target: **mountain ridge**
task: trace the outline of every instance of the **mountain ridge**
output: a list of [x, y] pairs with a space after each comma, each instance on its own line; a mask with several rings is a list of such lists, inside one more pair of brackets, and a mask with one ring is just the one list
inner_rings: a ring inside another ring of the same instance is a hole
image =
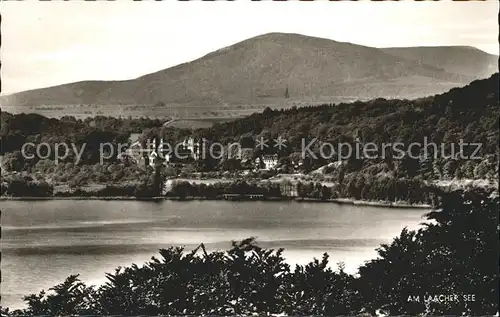
[[[497, 57], [478, 50], [460, 47], [377, 48], [292, 33], [267, 33], [247, 39], [209, 53], [197, 59], [128, 80], [103, 81], [99, 80], [82, 81], [26, 91], [0, 97], [1, 104], [11, 106], [85, 104], [108, 105], [152, 105], [160, 103], [185, 107], [205, 105], [208, 109], [210, 105], [282, 104], [287, 101], [283, 94], [288, 87], [292, 99], [300, 101], [324, 100], [340, 97], [352, 97], [362, 99], [382, 97], [417, 97], [439, 93], [486, 76]], [[457, 58], [448, 58], [449, 62], [445, 63], [446, 55], [450, 53]]]

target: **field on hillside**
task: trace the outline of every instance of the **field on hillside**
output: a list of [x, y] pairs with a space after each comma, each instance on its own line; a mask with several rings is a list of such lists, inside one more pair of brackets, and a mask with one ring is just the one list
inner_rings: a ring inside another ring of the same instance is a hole
[[73, 116], [77, 118], [82, 118], [100, 116], [123, 117], [128, 117], [137, 118], [141, 117], [158, 118], [169, 118], [173, 117], [191, 120], [206, 119], [215, 120], [242, 117], [257, 112], [262, 112], [265, 106], [221, 106], [207, 110], [202, 107], [161, 107], [134, 105], [126, 106], [128, 105], [41, 105], [39, 106], [29, 106], [21, 107], [1, 106], [2, 111], [13, 113], [37, 113], [48, 117], [59, 118], [63, 116]]
[[36, 113], [51, 118], [60, 118], [64, 116], [73, 116], [78, 119], [84, 119], [88, 117], [103, 116], [107, 116], [119, 118], [138, 118], [163, 119], [168, 120], [173, 117], [178, 119], [169, 126], [181, 128], [206, 128], [211, 126], [217, 122], [223, 122], [243, 117], [250, 114], [263, 111], [265, 107], [251, 107], [244, 109], [238, 108], [222, 107], [216, 111], [205, 111], [201, 108], [164, 108], [140, 106], [104, 106], [72, 105], [61, 105], [59, 106], [50, 105], [36, 106], [17, 107], [3, 106], [0, 110], [14, 114], [27, 113]]
[[171, 126], [182, 128], [206, 128], [211, 126], [215, 123], [228, 121], [248, 116], [252, 114], [261, 112], [267, 107], [274, 109], [286, 109], [295, 106], [299, 107], [309, 105], [327, 103], [335, 103], [355, 101], [358, 100], [354, 97], [320, 98], [315, 98], [314, 100], [278, 99], [274, 99], [272, 103], [248, 104], [201, 105], [197, 106], [173, 105], [60, 105], [16, 106], [2, 106], [0, 110], [14, 114], [25, 113], [35, 113], [52, 118], [60, 118], [64, 116], [73, 116], [78, 119], [83, 119], [88, 117], [103, 116], [108, 116], [120, 118], [132, 117], [133, 118], [169, 119], [173, 117], [177, 119]]

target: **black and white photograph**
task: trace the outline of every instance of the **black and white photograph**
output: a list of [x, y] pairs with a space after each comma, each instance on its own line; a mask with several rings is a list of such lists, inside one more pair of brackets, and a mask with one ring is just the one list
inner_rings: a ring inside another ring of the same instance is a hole
[[126, 1], [24, 1], [0, 1], [1, 25], [0, 161], [1, 175], [1, 316], [499, 316], [499, 69], [498, 1], [270, 1]]

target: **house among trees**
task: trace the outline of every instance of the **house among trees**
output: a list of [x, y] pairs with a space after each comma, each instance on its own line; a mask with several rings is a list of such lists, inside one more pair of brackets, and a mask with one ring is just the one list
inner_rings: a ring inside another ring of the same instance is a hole
[[269, 170], [273, 169], [277, 166], [278, 162], [278, 156], [277, 154], [274, 154], [270, 155], [264, 155], [256, 158], [255, 160], [255, 164], [258, 169]]
[[139, 143], [140, 138], [142, 134], [143, 133], [130, 133], [128, 140], [128, 143], [132, 145], [137, 143], [138, 141]]
[[241, 161], [241, 163], [243, 166], [248, 165], [252, 165], [252, 160], [254, 156], [254, 152], [255, 152], [253, 148], [242, 148], [241, 151], [239, 158]]
[[128, 139], [128, 143], [129, 145], [127, 150], [123, 152], [118, 153], [117, 158], [120, 161], [125, 164], [129, 164], [133, 163], [138, 164], [140, 159], [139, 158], [139, 157], [135, 155], [134, 150], [140, 149], [141, 147], [140, 136], [142, 135], [139, 133], [131, 133]]
[[136, 158], [127, 150], [127, 151], [119, 153], [117, 156], [117, 159], [122, 163], [126, 165], [129, 165], [133, 163], [137, 164], [138, 163]]
[[293, 158], [291, 161], [292, 167], [296, 170], [301, 168], [304, 164], [304, 159], [301, 157], [297, 158]]
[[147, 157], [148, 155], [148, 163], [151, 167], [155, 167], [159, 162], [160, 158], [161, 158], [159, 154], [161, 150], [159, 146], [163, 144], [163, 139], [160, 139], [160, 141], [158, 145], [156, 142], [156, 138], [153, 138], [152, 142], [148, 142], [147, 147], [148, 145]]
[[146, 158], [146, 165], [154, 167], [158, 164], [162, 164], [167, 165], [172, 161], [172, 155], [171, 150], [168, 146], [164, 141], [162, 137], [157, 144], [157, 138], [153, 138], [150, 142], [147, 143]]
[[191, 157], [195, 160], [199, 160], [201, 157], [201, 150], [202, 146], [200, 143], [202, 142], [196, 142], [193, 137], [188, 137], [190, 138], [186, 138], [183, 142], [182, 145], [184, 149], [190, 152]]
[[169, 144], [162, 138], [154, 137], [150, 139], [144, 144], [139, 137], [142, 134], [131, 134], [129, 141], [130, 144], [128, 150], [120, 154], [116, 157], [123, 162], [133, 162], [141, 165], [154, 167], [158, 164], [167, 165], [174, 162], [198, 160], [201, 158], [201, 150], [202, 146], [200, 142], [197, 142], [191, 137], [184, 139], [180, 146], [176, 148], [176, 144]]
[[198, 160], [201, 158], [201, 144], [195, 141], [194, 138], [190, 137], [183, 140], [182, 144], [178, 147], [175, 146], [177, 145], [165, 143], [162, 137], [157, 144], [157, 138], [154, 138], [147, 143], [144, 158], [139, 161], [144, 161], [144, 164], [154, 167], [158, 164], [162, 164], [167, 165], [174, 162]]

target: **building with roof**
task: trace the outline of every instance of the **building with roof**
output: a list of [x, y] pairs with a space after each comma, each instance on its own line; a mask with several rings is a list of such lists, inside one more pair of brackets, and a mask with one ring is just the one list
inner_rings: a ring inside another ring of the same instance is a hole
[[255, 163], [258, 169], [269, 170], [275, 169], [278, 163], [278, 156], [277, 154], [273, 154], [271, 155], [265, 155], [258, 157], [255, 159]]

